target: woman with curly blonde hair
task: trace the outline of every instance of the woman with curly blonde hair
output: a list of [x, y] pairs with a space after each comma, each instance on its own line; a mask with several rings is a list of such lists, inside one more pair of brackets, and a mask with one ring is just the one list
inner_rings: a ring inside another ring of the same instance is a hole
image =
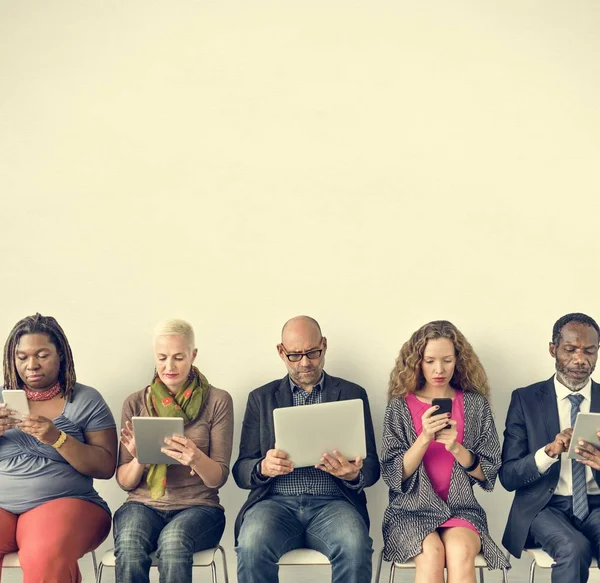
[[[449, 583], [475, 583], [475, 558], [481, 550], [489, 568], [504, 569], [509, 567], [508, 562], [489, 535], [485, 513], [475, 498], [472, 487], [476, 483], [485, 490], [492, 491], [501, 460], [500, 446], [488, 400], [489, 390], [487, 376], [473, 349], [462, 333], [450, 322], [442, 320], [428, 323], [415, 332], [402, 347], [390, 377], [388, 396], [389, 400], [385, 415], [382, 451], [382, 474], [390, 490], [390, 501], [383, 520], [384, 559], [404, 563], [413, 557], [416, 567], [415, 582], [443, 583], [445, 567]], [[442, 403], [446, 403], [451, 413], [436, 413]], [[433, 399], [447, 399], [439, 404], [432, 404]]]

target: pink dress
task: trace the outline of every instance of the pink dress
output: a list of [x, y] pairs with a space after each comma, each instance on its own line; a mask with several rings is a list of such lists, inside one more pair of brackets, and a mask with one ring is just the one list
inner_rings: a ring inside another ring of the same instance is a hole
[[[444, 444], [431, 441], [423, 458], [423, 464], [435, 492], [443, 501], [447, 501], [450, 486], [450, 482], [455, 460], [454, 456], [446, 450]], [[422, 415], [431, 405], [421, 401], [412, 393], [407, 393], [406, 401], [417, 435], [422, 433]], [[456, 390], [456, 394], [453, 400], [451, 418], [457, 422], [457, 442], [462, 444], [464, 435], [464, 398], [462, 390]], [[439, 526], [440, 528], [455, 527], [465, 527], [479, 534], [474, 525], [464, 519], [452, 517]]]

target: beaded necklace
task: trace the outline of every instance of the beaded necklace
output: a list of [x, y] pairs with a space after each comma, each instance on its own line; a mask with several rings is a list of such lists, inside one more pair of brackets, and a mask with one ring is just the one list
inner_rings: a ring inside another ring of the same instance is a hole
[[33, 401], [45, 401], [49, 400], [53, 398], [60, 393], [61, 389], [60, 383], [57, 381], [53, 386], [47, 389], [41, 391], [33, 389], [25, 385], [24, 388], [28, 400]]

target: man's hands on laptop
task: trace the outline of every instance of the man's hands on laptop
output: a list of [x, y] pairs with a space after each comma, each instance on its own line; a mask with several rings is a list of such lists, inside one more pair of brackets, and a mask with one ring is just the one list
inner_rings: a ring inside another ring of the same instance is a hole
[[294, 463], [287, 459], [289, 457], [287, 453], [281, 450], [276, 449], [272, 449], [267, 451], [265, 458], [262, 460], [259, 473], [266, 477], [273, 477], [285, 475], [291, 473], [294, 468]]
[[357, 479], [363, 464], [363, 459], [359, 456], [353, 461], [348, 460], [338, 451], [334, 449], [333, 454], [324, 453], [321, 459], [321, 464], [317, 464], [315, 467], [345, 481], [353, 481]]
[[[338, 451], [334, 449], [333, 454], [324, 453], [319, 464], [315, 465], [316, 468], [326, 472], [338, 478], [348, 481], [353, 481], [357, 479], [363, 464], [363, 459], [359, 456], [353, 461], [349, 461]], [[262, 461], [260, 467], [260, 475], [267, 477], [274, 477], [290, 474], [294, 469], [294, 463], [288, 459], [289, 455], [284, 451], [277, 449], [272, 449], [267, 451], [265, 458]]]

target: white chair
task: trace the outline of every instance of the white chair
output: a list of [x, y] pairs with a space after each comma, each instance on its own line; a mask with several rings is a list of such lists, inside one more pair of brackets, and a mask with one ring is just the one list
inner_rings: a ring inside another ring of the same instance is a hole
[[5, 555], [2, 564], [2, 569], [7, 568], [20, 568], [20, 564], [19, 557], [17, 552], [13, 552]]
[[[415, 569], [416, 567], [413, 559], [411, 559], [405, 563], [400, 563], [392, 562], [390, 570], [389, 583], [393, 583], [396, 575], [396, 570], [401, 569]], [[479, 579], [480, 583], [484, 583], [484, 570], [488, 568], [482, 553], [477, 555], [475, 562], [475, 567], [479, 572]], [[379, 556], [377, 571], [376, 572], [375, 583], [379, 583], [383, 560], [383, 549]], [[508, 577], [507, 568], [502, 568], [502, 579], [503, 583], [508, 583]]]
[[[19, 556], [17, 552], [13, 552], [5, 555], [2, 564], [2, 569], [7, 568], [20, 568], [20, 563]], [[95, 578], [99, 577], [98, 576], [98, 569], [96, 557], [95, 552], [91, 551], [92, 558]]]
[[[524, 551], [532, 557], [532, 562], [530, 568], [530, 574], [529, 583], [534, 583], [535, 571], [536, 567], [543, 569], [550, 569], [554, 564], [553, 558], [546, 552], [539, 548], [524, 549]], [[597, 568], [598, 564], [596, 559], [592, 559], [591, 567]]]
[[[217, 583], [217, 572], [215, 558], [217, 551], [221, 553], [224, 578], [224, 583], [228, 583], [228, 575], [225, 551], [221, 545], [216, 547], [194, 553], [193, 558], [193, 568], [199, 568], [206, 567], [211, 569], [212, 583]], [[96, 583], [101, 583], [103, 568], [115, 568], [116, 564], [116, 560], [113, 549], [104, 553], [97, 572]], [[152, 553], [152, 567], [157, 567], [158, 563], [154, 553]]]
[[305, 548], [297, 548], [286, 553], [279, 559], [278, 564], [280, 566], [302, 566], [306, 565], [319, 566], [325, 566], [330, 565], [329, 559], [323, 554], [316, 550]]

